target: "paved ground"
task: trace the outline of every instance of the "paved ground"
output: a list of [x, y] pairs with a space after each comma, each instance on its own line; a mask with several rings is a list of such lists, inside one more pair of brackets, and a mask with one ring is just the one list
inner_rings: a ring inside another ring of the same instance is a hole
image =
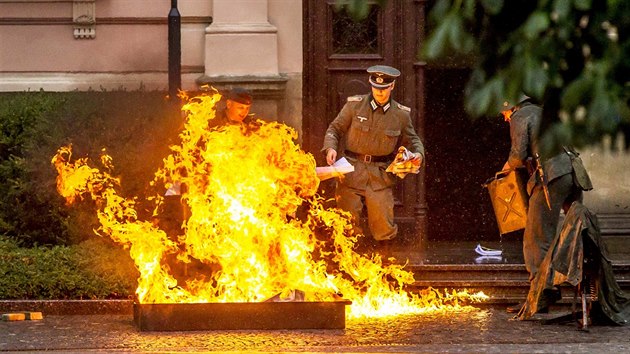
[[[402, 352], [408, 353], [429, 352], [451, 353], [472, 352], [501, 353], [545, 353], [554, 352], [577, 353], [615, 353], [630, 352], [630, 326], [591, 326], [588, 332], [578, 331], [574, 323], [566, 324], [544, 325], [539, 321], [513, 321], [503, 308], [482, 308], [469, 313], [421, 315], [391, 318], [386, 320], [347, 320], [346, 330], [236, 331], [159, 332], [141, 332], [137, 330], [130, 315], [46, 316], [40, 321], [0, 322], [0, 351], [11, 352], [35, 352], [48, 351], [80, 353], [91, 352], [269, 352], [353, 353]], [[556, 316], [561, 313], [553, 313], [545, 316]]]
[[[44, 312], [44, 319], [40, 321], [0, 322], [0, 352], [38, 352], [49, 351], [61, 353], [127, 353], [201, 352], [230, 353], [254, 352], [313, 353], [381, 353], [387, 352], [412, 353], [630, 353], [630, 326], [591, 326], [588, 332], [578, 331], [575, 323], [544, 325], [538, 320], [528, 321], [513, 321], [502, 307], [484, 307], [469, 313], [418, 315], [377, 320], [348, 320], [344, 330], [221, 331], [171, 332], [141, 332], [135, 327], [129, 301], [77, 301], [45, 301], [41, 303], [29, 301], [0, 301], [0, 313], [12, 312], [16, 309], [31, 309]], [[459, 244], [450, 248], [444, 246], [428, 250], [424, 258], [419, 258], [419, 264], [434, 263], [475, 262], [474, 244], [463, 246]], [[499, 263], [519, 262], [514, 253], [507, 252]], [[555, 312], [548, 315], [539, 315], [540, 320], [562, 314]], [[76, 315], [52, 315], [62, 313], [75, 313]], [[101, 315], [83, 315], [87, 313], [101, 313]], [[506, 245], [486, 245], [499, 248]]]

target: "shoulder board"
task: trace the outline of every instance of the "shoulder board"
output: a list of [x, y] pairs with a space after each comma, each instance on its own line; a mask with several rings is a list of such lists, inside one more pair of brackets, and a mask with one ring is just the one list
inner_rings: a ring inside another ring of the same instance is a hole
[[399, 109], [409, 112], [411, 112], [411, 108], [410, 108], [399, 103], [397, 105]]
[[363, 100], [363, 97], [361, 96], [349, 96], [347, 99], [348, 102], [359, 102]]

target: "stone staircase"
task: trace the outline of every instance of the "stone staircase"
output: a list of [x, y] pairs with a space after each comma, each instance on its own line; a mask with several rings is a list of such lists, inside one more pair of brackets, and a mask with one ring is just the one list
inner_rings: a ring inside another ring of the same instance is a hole
[[[416, 280], [409, 290], [412, 291], [430, 287], [440, 290], [447, 289], [453, 289], [475, 291], [482, 291], [490, 297], [488, 304], [512, 304], [522, 301], [526, 296], [529, 288], [528, 275], [522, 260], [521, 245], [522, 239], [503, 240], [499, 243], [484, 245], [493, 248], [502, 249], [504, 256], [500, 261], [485, 263], [476, 262], [474, 251], [474, 243], [467, 242], [449, 243], [434, 242], [433, 246], [428, 246], [419, 257], [409, 259], [409, 264], [404, 268], [413, 272]], [[598, 216], [602, 235], [605, 241], [612, 260], [613, 270], [618, 283], [623, 290], [630, 293], [630, 214], [607, 214]], [[562, 303], [569, 303], [573, 301], [574, 289], [569, 287], [562, 287]]]
[[[515, 264], [495, 265], [454, 264], [452, 265], [415, 265], [405, 268], [413, 272], [416, 280], [410, 290], [431, 287], [439, 290], [448, 289], [468, 290], [470, 292], [482, 291], [490, 297], [488, 303], [495, 304], [510, 304], [520, 302], [526, 297], [529, 287], [528, 274], [524, 266]], [[614, 273], [621, 288], [626, 292], [630, 292], [630, 262], [623, 263], [613, 263]], [[562, 287], [563, 302], [570, 302], [573, 297], [573, 288]]]

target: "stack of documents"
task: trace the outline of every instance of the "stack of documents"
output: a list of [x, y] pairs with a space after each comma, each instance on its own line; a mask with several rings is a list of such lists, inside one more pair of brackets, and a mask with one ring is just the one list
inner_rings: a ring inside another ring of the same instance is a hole
[[500, 256], [502, 255], [502, 251], [485, 247], [478, 244], [476, 248], [475, 249], [476, 253], [483, 256]]
[[482, 246], [478, 244], [475, 249], [475, 252], [480, 255], [480, 256], [475, 259], [475, 263], [495, 263], [502, 262], [502, 250], [493, 249], [486, 247]]

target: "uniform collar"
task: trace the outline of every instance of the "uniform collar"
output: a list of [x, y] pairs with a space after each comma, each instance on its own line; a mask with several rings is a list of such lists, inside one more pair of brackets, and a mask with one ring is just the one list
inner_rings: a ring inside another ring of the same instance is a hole
[[530, 98], [528, 98], [518, 103], [514, 111], [517, 111], [522, 108], [527, 106], [534, 105], [534, 104]]
[[391, 98], [382, 106], [378, 104], [374, 98], [370, 95], [370, 106], [372, 110], [372, 111], [376, 111], [379, 107], [382, 108], [382, 109], [384, 113], [388, 111], [391, 106]]

